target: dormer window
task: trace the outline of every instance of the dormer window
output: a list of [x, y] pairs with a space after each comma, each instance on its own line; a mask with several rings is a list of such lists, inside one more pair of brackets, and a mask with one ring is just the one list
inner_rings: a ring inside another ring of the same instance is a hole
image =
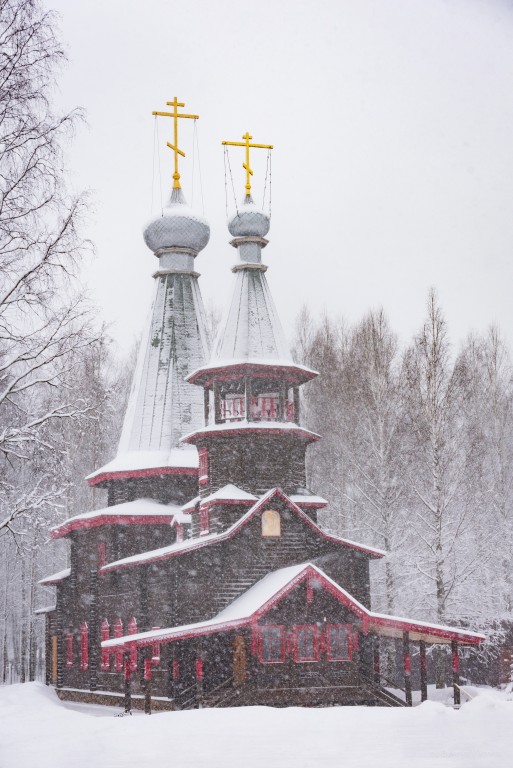
[[261, 531], [263, 537], [281, 537], [281, 519], [280, 514], [277, 510], [268, 509], [263, 512], [261, 521]]

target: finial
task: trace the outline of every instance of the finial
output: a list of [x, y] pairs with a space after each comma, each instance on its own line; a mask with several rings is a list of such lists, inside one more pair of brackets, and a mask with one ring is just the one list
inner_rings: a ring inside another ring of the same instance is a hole
[[264, 148], [269, 150], [273, 149], [273, 145], [267, 145], [254, 143], [250, 143], [253, 137], [247, 132], [242, 136], [243, 142], [236, 142], [222, 141], [222, 145], [229, 146], [238, 146], [246, 148], [246, 162], [242, 164], [246, 172], [246, 183], [245, 187], [246, 191], [246, 196], [249, 197], [251, 192], [250, 176], [253, 176], [253, 171], [250, 166], [250, 148]]
[[184, 103], [178, 102], [176, 95], [172, 102], [166, 102], [167, 105], [174, 108], [173, 112], [152, 111], [152, 115], [157, 116], [168, 116], [173, 118], [174, 124], [174, 144], [167, 142], [167, 146], [174, 151], [174, 159], [173, 188], [180, 189], [180, 175], [178, 169], [178, 154], [185, 158], [185, 153], [178, 148], [178, 118], [198, 119], [199, 115], [185, 114], [178, 114], [178, 107], [185, 107]]

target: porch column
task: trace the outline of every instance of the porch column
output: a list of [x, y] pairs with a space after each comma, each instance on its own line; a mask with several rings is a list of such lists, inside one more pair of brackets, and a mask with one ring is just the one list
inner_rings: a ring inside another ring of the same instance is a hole
[[411, 668], [411, 662], [409, 644], [409, 632], [403, 632], [403, 654], [404, 676], [405, 700], [407, 706], [412, 706]]
[[374, 660], [373, 669], [374, 673], [373, 677], [375, 685], [380, 685], [381, 680], [380, 661], [380, 647], [379, 636], [375, 635], [374, 640], [373, 646]]
[[246, 421], [253, 421], [252, 408], [252, 382], [251, 377], [247, 376], [245, 379], [245, 401]]
[[421, 696], [421, 702], [426, 701], [428, 697], [427, 694], [427, 669], [426, 648], [426, 644], [424, 640], [420, 640], [419, 644], [420, 658], [420, 674]]
[[123, 662], [124, 674], [125, 690], [124, 711], [131, 714], [131, 668], [130, 653], [126, 651], [123, 654]]
[[150, 647], [150, 653], [146, 652], [146, 657], [144, 660], [144, 710], [146, 714], [151, 714], [151, 705], [152, 683], [152, 669], [151, 646]]
[[203, 696], [203, 668], [202, 645], [200, 640], [197, 645], [197, 653], [195, 665], [196, 684], [196, 688], [198, 705], [198, 709], [202, 708]]
[[454, 704], [458, 706], [461, 702], [460, 682], [459, 669], [459, 660], [458, 649], [459, 645], [457, 641], [451, 641], [452, 659], [453, 687]]

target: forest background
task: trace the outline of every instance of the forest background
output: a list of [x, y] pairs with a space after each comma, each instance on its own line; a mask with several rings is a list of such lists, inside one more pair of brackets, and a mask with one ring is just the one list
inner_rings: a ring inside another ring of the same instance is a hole
[[[460, 623], [488, 631], [492, 643], [500, 639], [500, 621], [512, 619], [513, 586], [511, 582], [513, 443], [513, 373], [510, 351], [496, 326], [453, 347], [435, 289], [427, 296], [425, 322], [408, 344], [400, 344], [383, 311], [371, 311], [359, 322], [350, 325], [340, 316], [313, 316], [305, 306], [298, 317], [292, 342], [295, 358], [319, 371], [320, 377], [303, 388], [304, 424], [323, 438], [308, 454], [308, 488], [330, 500], [321, 525], [335, 533], [387, 550], [387, 559], [374, 566], [374, 609], [442, 622]], [[83, 478], [115, 455], [136, 353], [120, 353], [84, 292], [82, 272], [93, 248], [87, 240], [88, 196], [70, 194], [65, 171], [65, 149], [83, 117], [79, 109], [63, 115], [55, 111], [53, 95], [59, 70], [65, 59], [52, 13], [45, 12], [37, 0], [0, 0], [0, 669], [0, 682], [41, 678], [43, 662], [42, 621], [33, 611], [53, 603], [53, 589], [35, 587], [41, 577], [67, 566], [66, 544], [50, 542], [48, 530], [63, 519], [106, 504], [101, 491], [88, 487]], [[219, 318], [215, 308], [209, 312], [212, 336]]]

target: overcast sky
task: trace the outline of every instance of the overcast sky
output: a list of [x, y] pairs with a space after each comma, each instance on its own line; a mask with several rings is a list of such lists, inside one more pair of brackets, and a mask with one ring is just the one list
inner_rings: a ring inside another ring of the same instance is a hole
[[[151, 112], [176, 96], [201, 117], [197, 127], [205, 215], [211, 226], [211, 242], [196, 260], [204, 301], [224, 306], [231, 292], [235, 251], [228, 245], [222, 139], [237, 140], [248, 129], [256, 141], [275, 144], [272, 161], [272, 223], [264, 258], [271, 289], [289, 338], [300, 306], [306, 302], [315, 313], [338, 313], [355, 323], [368, 309], [383, 306], [403, 343], [422, 325], [429, 286], [437, 287], [455, 343], [496, 321], [513, 343], [513, 1], [499, 0], [265, 0], [251, 4], [233, 0], [107, 0], [46, 0], [61, 16], [61, 27], [70, 62], [59, 83], [63, 107], [83, 106], [89, 123], [78, 135], [68, 158], [74, 187], [90, 189], [95, 208], [88, 230], [98, 253], [86, 279], [117, 340], [127, 346], [139, 333], [149, 306], [156, 260], [142, 240], [142, 227], [160, 205], [158, 162], [154, 163], [155, 125]], [[192, 202], [193, 121], [181, 121], [180, 144], [188, 155], [180, 168], [185, 196], [202, 213], [197, 156]], [[164, 142], [171, 138], [171, 120], [159, 119], [161, 172], [165, 198], [171, 186], [172, 157]], [[254, 201], [261, 203], [264, 186], [265, 151], [254, 151]], [[244, 194], [241, 150], [231, 150], [230, 159], [238, 196]]]

